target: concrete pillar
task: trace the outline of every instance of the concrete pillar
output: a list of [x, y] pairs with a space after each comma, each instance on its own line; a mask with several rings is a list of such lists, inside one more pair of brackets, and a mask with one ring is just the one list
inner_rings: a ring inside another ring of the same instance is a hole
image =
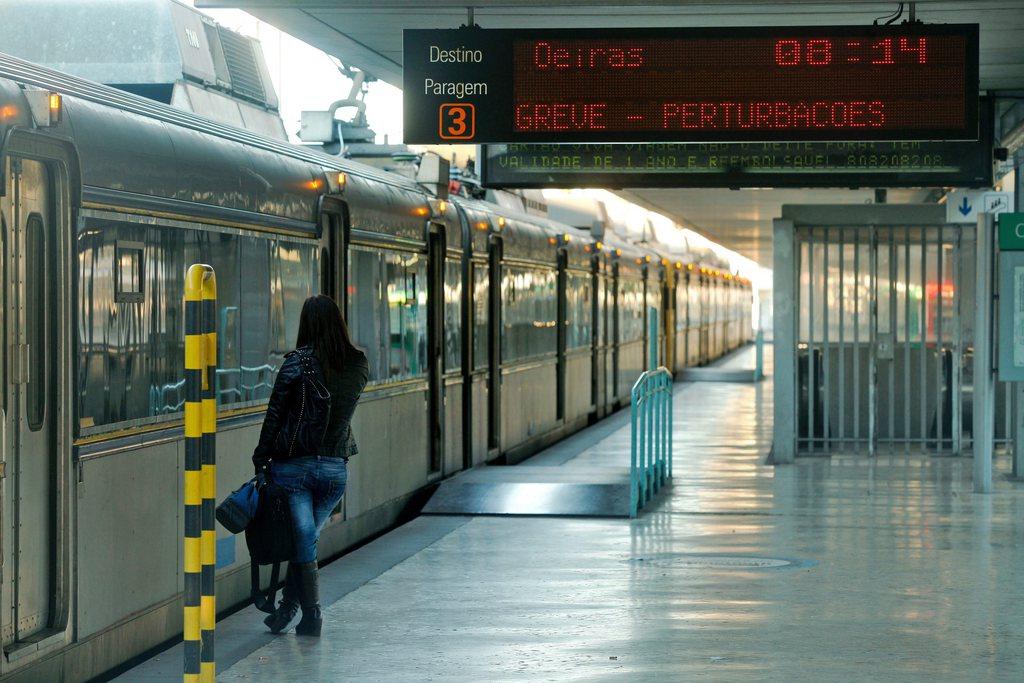
[[981, 213], [978, 217], [976, 240], [975, 308], [973, 371], [973, 468], [974, 492], [989, 494], [992, 490], [992, 464], [994, 433], [995, 382], [993, 372], [992, 336], [993, 308], [994, 220], [991, 214]]
[[773, 331], [774, 366], [773, 397], [774, 410], [773, 429], [773, 461], [777, 464], [791, 463], [795, 460], [797, 431], [796, 410], [796, 367], [797, 333], [796, 289], [798, 280], [796, 269], [795, 233], [793, 221], [775, 218], [773, 230]]

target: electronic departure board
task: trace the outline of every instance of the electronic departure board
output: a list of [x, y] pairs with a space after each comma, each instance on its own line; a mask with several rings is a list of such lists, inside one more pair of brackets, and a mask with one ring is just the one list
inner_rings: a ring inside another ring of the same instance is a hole
[[542, 142], [635, 142], [901, 140], [975, 140], [978, 126], [978, 25], [907, 25], [889, 26], [531, 30], [489, 30], [474, 28], [451, 30], [406, 30], [404, 52], [405, 142], [413, 144], [456, 142], [511, 143]]

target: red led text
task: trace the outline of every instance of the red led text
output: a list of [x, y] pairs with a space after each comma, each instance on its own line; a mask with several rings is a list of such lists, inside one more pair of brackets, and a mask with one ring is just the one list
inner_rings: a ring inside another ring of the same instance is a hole
[[927, 64], [927, 46], [925, 37], [899, 37], [874, 40], [858, 39], [816, 39], [804, 40], [785, 39], [774, 41], [774, 61], [777, 66], [786, 67], [809, 66], [828, 66], [834, 64], [892, 65], [909, 63]]
[[628, 47], [570, 46], [560, 46], [544, 41], [539, 41], [533, 47], [533, 66], [540, 71], [552, 70], [561, 71], [572, 69], [628, 69], [643, 67], [645, 59], [645, 47]]
[[667, 102], [662, 105], [662, 129], [795, 129], [880, 128], [884, 126], [886, 119], [884, 102], [878, 101], [849, 101], [775, 102], [766, 101], [745, 103], [725, 102], [693, 102], [685, 103]]
[[584, 130], [603, 130], [607, 128], [606, 117], [607, 104], [603, 103], [520, 103], [515, 106], [514, 122], [516, 131], [561, 131]]

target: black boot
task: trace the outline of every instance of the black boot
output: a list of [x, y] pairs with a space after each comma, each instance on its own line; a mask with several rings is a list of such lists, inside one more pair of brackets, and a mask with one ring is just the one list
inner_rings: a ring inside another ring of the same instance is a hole
[[318, 574], [316, 561], [297, 565], [299, 580], [299, 597], [302, 610], [302, 617], [295, 630], [296, 634], [308, 636], [319, 637], [321, 633], [322, 623], [322, 614], [319, 601]]
[[288, 563], [281, 600], [276, 610], [265, 618], [264, 622], [272, 633], [278, 634], [285, 630], [297, 614], [299, 607], [299, 571], [293, 563]]

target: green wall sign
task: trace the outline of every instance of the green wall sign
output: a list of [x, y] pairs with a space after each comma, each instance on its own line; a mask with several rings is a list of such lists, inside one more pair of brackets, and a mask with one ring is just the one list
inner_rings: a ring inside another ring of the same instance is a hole
[[1000, 251], [1024, 251], [1024, 213], [1003, 213], [998, 215], [998, 243]]

